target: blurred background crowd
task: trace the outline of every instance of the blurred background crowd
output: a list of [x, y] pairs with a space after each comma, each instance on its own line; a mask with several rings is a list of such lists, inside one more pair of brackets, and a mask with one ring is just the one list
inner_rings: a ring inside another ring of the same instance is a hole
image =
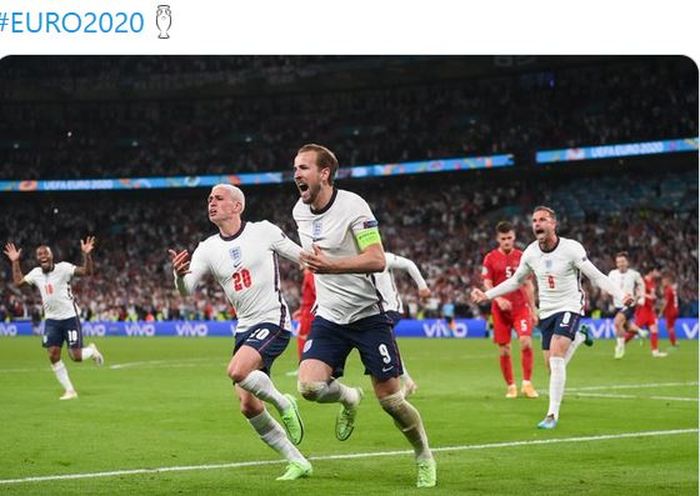
[[[362, 194], [379, 218], [385, 249], [415, 260], [425, 275], [434, 297], [421, 302], [407, 276], [396, 276], [409, 316], [440, 316], [445, 305], [455, 305], [458, 317], [483, 314], [467, 300], [470, 287], [479, 285], [482, 256], [495, 247], [494, 226], [501, 219], [515, 223], [520, 249], [532, 241], [528, 217], [534, 205], [545, 204], [558, 210], [561, 235], [582, 241], [594, 263], [605, 272], [613, 268], [613, 253], [626, 249], [638, 271], [657, 266], [677, 276], [682, 316], [698, 314], [698, 154], [550, 166], [533, 166], [535, 150], [698, 136], [698, 72], [692, 61], [679, 57], [303, 57], [10, 57], [2, 60], [0, 86], [0, 179], [52, 179], [189, 175], [288, 170], [297, 148], [306, 141], [320, 142], [334, 150], [344, 166], [512, 152], [515, 168], [360, 180], [342, 179], [339, 186]], [[86, 320], [226, 319], [235, 315], [219, 287], [210, 280], [195, 297], [183, 299], [175, 295], [167, 248], [195, 248], [198, 242], [216, 231], [206, 218], [206, 189], [127, 192], [7, 193], [0, 194], [2, 238], [22, 246], [24, 273], [34, 266], [34, 248], [44, 242], [53, 248], [56, 260], [81, 261], [79, 239], [89, 234], [97, 235], [96, 276], [75, 280], [74, 289]], [[296, 239], [291, 209], [298, 197], [294, 185], [246, 187], [248, 220], [270, 219]], [[0, 272], [0, 320], [42, 318], [39, 293], [11, 285], [10, 263], [5, 259]], [[301, 273], [288, 262], [283, 265], [283, 288], [293, 311], [298, 304]], [[605, 295], [587, 285], [588, 312], [609, 316], [612, 304]]]

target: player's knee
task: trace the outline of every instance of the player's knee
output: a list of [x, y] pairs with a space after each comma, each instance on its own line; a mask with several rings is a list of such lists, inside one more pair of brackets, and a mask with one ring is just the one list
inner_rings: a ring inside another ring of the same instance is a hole
[[499, 347], [500, 349], [500, 355], [503, 356], [510, 356], [510, 346], [508, 345], [503, 345]]
[[303, 382], [299, 381], [297, 385], [297, 389], [300, 394], [307, 400], [312, 401], [317, 401], [320, 396], [327, 387], [327, 384], [324, 382]]
[[[411, 408], [405, 398], [401, 391], [379, 398], [379, 402], [384, 411], [396, 419], [397, 418], [405, 418], [404, 414], [406, 410]], [[410, 428], [413, 427], [409, 425], [403, 426], [402, 424], [402, 428]]]
[[227, 370], [227, 374], [234, 384], [238, 383], [242, 381], [247, 377], [248, 373], [247, 371], [244, 371], [237, 367], [233, 366], [229, 366]]

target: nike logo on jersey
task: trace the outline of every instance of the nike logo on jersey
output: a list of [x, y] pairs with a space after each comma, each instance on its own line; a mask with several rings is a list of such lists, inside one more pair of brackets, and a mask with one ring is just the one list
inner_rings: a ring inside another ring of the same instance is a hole
[[391, 366], [389, 367], [384, 367], [382, 368], [382, 372], [387, 372], [393, 369], [395, 367]]

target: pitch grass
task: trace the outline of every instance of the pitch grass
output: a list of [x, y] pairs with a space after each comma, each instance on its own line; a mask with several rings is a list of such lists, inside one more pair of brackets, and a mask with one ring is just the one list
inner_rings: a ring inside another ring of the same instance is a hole
[[[276, 455], [258, 440], [240, 414], [225, 372], [232, 342], [224, 338], [108, 338], [95, 341], [106, 356], [106, 367], [68, 363], [70, 375], [80, 395], [78, 401], [58, 402], [61, 392], [37, 338], [1, 338], [0, 343], [0, 479], [173, 466], [215, 464], [276, 459]], [[631, 343], [625, 360], [613, 361], [613, 341], [599, 341], [592, 349], [581, 347], [568, 369], [568, 389], [594, 386], [680, 383], [684, 385], [586, 391], [595, 394], [630, 395], [634, 398], [578, 396], [574, 390], [566, 395], [559, 427], [554, 431], [539, 431], [534, 427], [546, 412], [548, 398], [505, 400], [495, 347], [487, 340], [400, 340], [400, 344], [409, 369], [421, 387], [411, 400], [422, 413], [433, 447], [438, 447], [691, 428], [698, 427], [698, 401], [650, 399], [655, 396], [698, 399], [698, 342], [686, 341], [666, 359], [652, 359], [647, 346]], [[698, 433], [543, 445], [531, 445], [436, 453], [439, 469], [439, 486], [430, 494], [633, 494], [674, 495], [698, 493]], [[273, 481], [284, 470], [281, 464], [57, 481], [0, 484], [0, 494], [103, 494], [107, 495], [184, 494], [269, 495], [408, 494], [430, 492], [414, 489], [415, 473], [412, 456], [407, 454], [382, 457], [314, 461], [314, 478], [286, 484]], [[346, 384], [362, 385], [368, 394], [360, 410], [356, 431], [347, 443], [336, 442], [333, 433], [337, 405], [320, 405], [299, 401], [307, 430], [301, 449], [309, 456], [405, 450], [407, 443], [374, 399], [355, 353], [348, 362]], [[295, 367], [295, 349], [291, 345], [275, 365], [273, 377], [282, 391], [295, 391], [295, 377], [284, 375]], [[546, 373], [538, 355], [534, 383], [542, 393], [547, 390]], [[521, 375], [516, 352], [515, 372]]]

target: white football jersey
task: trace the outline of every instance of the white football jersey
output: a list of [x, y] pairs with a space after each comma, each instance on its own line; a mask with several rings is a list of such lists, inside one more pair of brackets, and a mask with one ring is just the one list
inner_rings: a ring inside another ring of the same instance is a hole
[[290, 330], [289, 310], [281, 292], [278, 254], [299, 264], [301, 248], [287, 237], [278, 227], [267, 221], [259, 222], [243, 222], [240, 230], [234, 236], [224, 237], [218, 233], [201, 242], [192, 254], [189, 273], [182, 278], [179, 284], [176, 276], [176, 286], [187, 294], [191, 294], [201, 279], [208, 273], [212, 274], [221, 286], [236, 311], [238, 320], [236, 333], [245, 332], [250, 326], [261, 323], [271, 323]]
[[[327, 206], [320, 211], [314, 212], [309, 205], [305, 204], [299, 199], [293, 210], [293, 216], [296, 222], [301, 243], [305, 250], [312, 252], [312, 244], [317, 246], [330, 258], [355, 256], [361, 253], [354, 235], [366, 229], [376, 227], [378, 223], [369, 206], [359, 195], [345, 190], [334, 189], [333, 195]], [[316, 314], [327, 320], [339, 324], [347, 324], [383, 312], [383, 298], [377, 291], [376, 274], [315, 274], [317, 297], [317, 307]]]
[[[635, 295], [639, 294], [639, 290], [641, 289], [643, 294], [644, 283], [640, 273], [633, 269], [629, 269], [623, 273], [617, 269], [614, 269], [609, 272], [608, 276], [612, 282], [626, 294]], [[614, 307], [619, 308], [623, 307], [623, 303], [621, 298], [613, 296], [613, 303]]]
[[583, 314], [584, 308], [585, 296], [581, 286], [581, 266], [588, 260], [586, 252], [582, 245], [575, 240], [559, 237], [558, 243], [553, 250], [546, 252], [542, 251], [537, 240], [530, 244], [523, 253], [516, 275], [522, 269], [536, 275], [539, 299], [539, 318], [543, 319], [557, 313], [566, 311]]
[[394, 275], [394, 270], [402, 270], [408, 272], [411, 277], [414, 281], [419, 289], [426, 289], [427, 285], [422, 275], [414, 262], [409, 259], [385, 251], [386, 266], [383, 272], [376, 274], [377, 287], [385, 302], [385, 311], [394, 311], [403, 314], [403, 303], [395, 284]]
[[79, 315], [79, 310], [76, 303], [69, 283], [74, 274], [76, 266], [68, 262], [60, 262], [55, 264], [53, 270], [47, 273], [43, 272], [42, 267], [36, 267], [24, 276], [24, 280], [31, 285], [38, 287], [41, 295], [45, 319], [60, 320], [74, 318]]

